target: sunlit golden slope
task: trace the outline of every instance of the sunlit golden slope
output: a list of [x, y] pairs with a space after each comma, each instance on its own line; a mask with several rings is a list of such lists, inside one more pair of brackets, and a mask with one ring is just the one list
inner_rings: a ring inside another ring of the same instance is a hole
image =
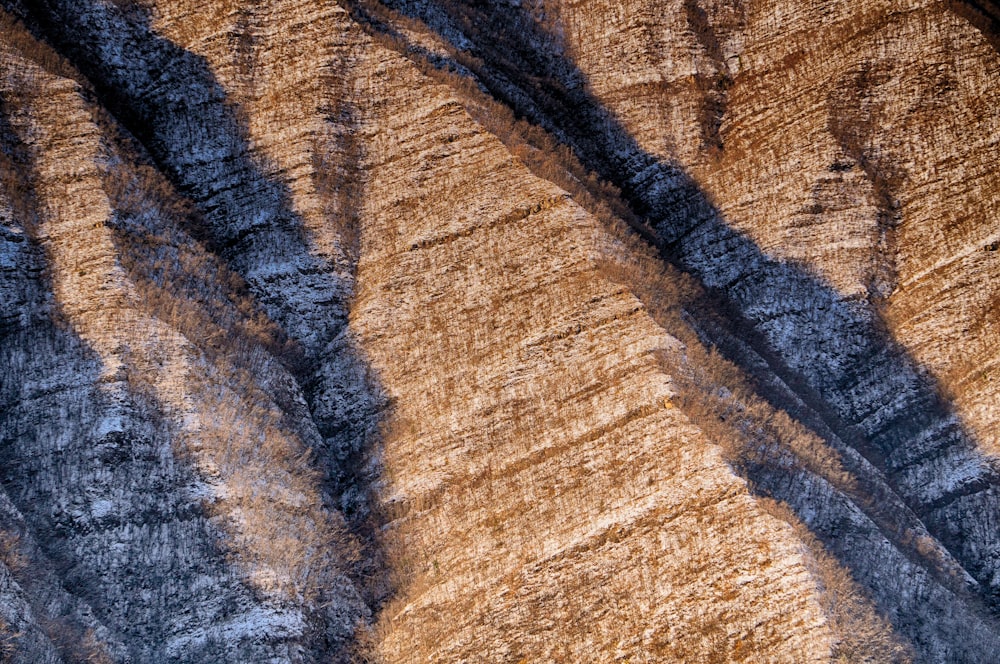
[[995, 51], [964, 18], [941, 7], [866, 3], [829, 7], [681, 3], [237, 2], [11, 2], [0, 21], [2, 228], [0, 239], [0, 651], [13, 662], [822, 661], [986, 661], [1000, 647], [994, 602], [998, 545], [993, 520], [992, 326], [988, 216], [995, 207]]

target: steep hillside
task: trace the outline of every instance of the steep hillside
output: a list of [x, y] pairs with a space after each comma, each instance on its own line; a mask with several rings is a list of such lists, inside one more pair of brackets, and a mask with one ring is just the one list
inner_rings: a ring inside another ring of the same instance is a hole
[[[812, 8], [785, 3], [726, 6], [694, 3], [534, 3], [516, 7], [505, 4], [395, 3], [451, 41], [450, 56], [493, 93], [570, 144], [585, 163], [618, 185], [668, 260], [696, 275], [707, 285], [728, 326], [693, 311], [703, 334], [767, 385], [772, 403], [798, 413], [814, 430], [850, 457], [848, 446], [861, 453], [888, 483], [975, 576], [985, 601], [995, 604], [997, 474], [993, 457], [996, 395], [990, 367], [996, 362], [992, 212], [996, 207], [994, 84], [998, 56], [987, 40], [950, 7], [857, 3]], [[863, 462], [853, 472], [868, 474]]]
[[130, 141], [89, 98], [94, 93], [45, 48], [24, 38], [24, 48], [6, 53], [5, 113], [21, 164], [10, 164], [28, 180], [12, 192], [22, 213], [10, 220], [40, 268], [11, 276], [23, 284], [22, 314], [4, 343], [8, 367], [17, 371], [5, 385], [5, 485], [62, 573], [64, 587], [93, 605], [93, 611], [136, 659], [152, 661], [214, 659], [224, 654], [243, 661], [299, 652], [301, 636], [321, 625], [330, 638], [343, 638], [367, 609], [340, 571], [355, 550], [336, 511], [329, 509], [316, 471], [310, 468], [307, 445], [319, 438], [294, 379], [272, 358], [276, 332], [245, 297], [242, 282], [180, 229], [187, 211], [154, 169], [136, 160]]
[[875, 3], [545, 2], [498, 3], [281, 0], [277, 2], [10, 0], [0, 15], [0, 654], [13, 662], [862, 661], [989, 662], [1000, 649], [996, 385], [995, 276], [997, 65], [989, 6]]

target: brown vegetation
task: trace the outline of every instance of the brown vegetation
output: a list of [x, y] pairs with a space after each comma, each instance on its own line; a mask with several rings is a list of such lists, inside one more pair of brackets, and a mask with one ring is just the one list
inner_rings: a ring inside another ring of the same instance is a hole
[[22, 634], [13, 629], [12, 627], [4, 618], [0, 617], [0, 661], [8, 661], [16, 654], [18, 646], [18, 640]]
[[[227, 150], [201, 201], [185, 201], [163, 173], [192, 189], [212, 170], [184, 162], [196, 140], [149, 160], [68, 66], [8, 20], [16, 62], [15, 122], [38, 168], [24, 176], [1, 162], [5, 186], [41, 215], [28, 231], [47, 253], [56, 303], [103, 366], [102, 387], [153, 405], [173, 446], [171, 460], [193, 468], [207, 517], [223, 536], [219, 548], [265, 600], [319, 614], [364, 553], [326, 489], [313, 449], [327, 449], [302, 388], [318, 378], [332, 337], [357, 345], [390, 398], [392, 415], [379, 429], [379, 446], [347, 472], [379, 474], [378, 534], [398, 593], [372, 624], [356, 625], [355, 661], [441, 660], [540, 661], [905, 661], [909, 655], [863, 591], [785, 504], [753, 496], [756, 469], [812, 480], [866, 511], [865, 490], [828, 441], [761, 396], [750, 377], [710, 345], [693, 321], [720, 315], [696, 280], [667, 265], [645, 241], [653, 235], [614, 186], [587, 168], [572, 149], [482, 90], [474, 74], [493, 66], [377, 2], [347, 2], [354, 24], [337, 7], [290, 1], [265, 7], [144, 1], [114, 3], [171, 54], [191, 55], [221, 91]], [[618, 91], [599, 66], [589, 93], [624, 107], [611, 109], [656, 159], [695, 154], [692, 171], [707, 183], [705, 197], [747, 230], [747, 246], [793, 254], [801, 247], [767, 225], [788, 204], [772, 189], [751, 204], [725, 194], [728, 176], [746, 188], [760, 160], [786, 164], [774, 139], [784, 128], [771, 112], [746, 113], [768, 97], [756, 87], [770, 72], [730, 72], [730, 26], [699, 2], [681, 2], [685, 69], [673, 80], [647, 80]], [[821, 218], [844, 190], [860, 186], [850, 240], [881, 242], [875, 251], [808, 246], [799, 256], [811, 275], [813, 254], [865, 256], [865, 266], [814, 270], [844, 293], [876, 301], [896, 332], [913, 323], [921, 308], [885, 299], [896, 285], [894, 255], [898, 190], [907, 178], [867, 157], [882, 149], [849, 127], [824, 126], [853, 163], [836, 161], [793, 214]], [[901, 520], [877, 522], [894, 548], [941, 569], [954, 564], [939, 543]], [[55, 621], [45, 627], [65, 652], [94, 661], [109, 656], [95, 635]], [[642, 127], [652, 109], [628, 98], [674, 94], [685, 104], [695, 98], [692, 126], [659, 121], [682, 107], [664, 101], [656, 128]], [[818, 66], [799, 43], [767, 60], [777, 70], [808, 78]], [[355, 369], [329, 365], [331, 412], [355, 406], [344, 396]], [[565, 14], [539, 0], [524, 9], [546, 29], [563, 34]], [[240, 260], [239, 249], [279, 236], [287, 228], [274, 250], [274, 264]], [[20, 567], [18, 540], [0, 535], [0, 556], [15, 573]], [[290, 291], [322, 271], [344, 281], [324, 281], [299, 302]], [[861, 98], [836, 99], [824, 100], [855, 125], [873, 121], [847, 113]], [[442, 6], [471, 33], [475, 14], [447, 1]], [[538, 78], [539, 94], [566, 94], [566, 81]], [[972, 365], [951, 363], [955, 384], [968, 379]], [[567, 52], [593, 63], [567, 30]], [[306, 350], [291, 335], [316, 333]], [[152, 145], [173, 128], [154, 127]], [[294, 332], [282, 316], [305, 320]], [[754, 204], [761, 228], [747, 221]]]
[[834, 662], [855, 663], [910, 662], [915, 658], [911, 647], [894, 634], [891, 624], [874, 610], [871, 600], [843, 566], [829, 553], [815, 536], [786, 504], [767, 498], [759, 498], [760, 503], [769, 513], [791, 525], [797, 535], [809, 550], [810, 567], [820, 581], [821, 600], [835, 632], [840, 638], [833, 651]]
[[[40, 71], [30, 54], [42, 48], [34, 45], [28, 54], [20, 53], [22, 76], [36, 75], [37, 95], [21, 94], [18, 110], [32, 122], [34, 159], [42, 166], [31, 184], [45, 212], [34, 234], [41, 239], [52, 268], [58, 298], [75, 330], [96, 347], [108, 367], [120, 366], [136, 397], [150, 396], [175, 423], [175, 454], [191, 461], [217, 493], [207, 506], [230, 532], [226, 547], [250, 580], [264, 590], [316, 606], [334, 577], [357, 558], [357, 546], [336, 513], [329, 511], [319, 491], [320, 479], [298, 429], [287, 416], [300, 409], [294, 381], [274, 356], [281, 357], [294, 368], [300, 363], [297, 349], [249, 298], [244, 281], [181, 230], [193, 212], [157, 170], [128, 154], [136, 147], [117, 130], [111, 116], [86, 102], [75, 80], [69, 87], [59, 75]], [[61, 203], [67, 187], [63, 168], [47, 168], [45, 146], [61, 140], [62, 127], [52, 123], [52, 109], [48, 104], [62, 103], [87, 132], [74, 156], [87, 167], [73, 182], [92, 177], [87, 198]], [[86, 217], [99, 221], [82, 231], [75, 227]], [[106, 292], [97, 299], [94, 286]]]

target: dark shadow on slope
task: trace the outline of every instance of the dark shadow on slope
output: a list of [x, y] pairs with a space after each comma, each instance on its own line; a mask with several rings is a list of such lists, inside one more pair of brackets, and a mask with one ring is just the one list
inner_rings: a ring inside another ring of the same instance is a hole
[[967, 20], [978, 29], [994, 48], [1000, 51], [1000, 6], [993, 0], [946, 0], [945, 5], [956, 14]]
[[[481, 3], [452, 14], [431, 15], [432, 4], [423, 3], [424, 19], [447, 37], [468, 33], [483, 64], [470, 64], [490, 93], [572, 146], [587, 165], [618, 186], [637, 213], [648, 219], [656, 235], [639, 228], [660, 247], [666, 259], [698, 276], [712, 292], [701, 318], [719, 317], [733, 333], [732, 357], [756, 375], [775, 375], [775, 405], [787, 408], [790, 397], [805, 405], [831, 433], [860, 450], [889, 476], [896, 489], [980, 580], [987, 584], [997, 556], [997, 528], [977, 520], [976, 514], [997, 514], [996, 474], [978, 455], [932, 383], [882, 329], [867, 303], [843, 301], [835, 291], [797, 266], [769, 259], [748, 239], [731, 230], [683, 169], [645, 154], [623, 128], [587, 93], [584, 77], [558, 51], [545, 48], [555, 43], [517, 8]], [[144, 144], [178, 188], [193, 199], [205, 218], [205, 238], [250, 282], [253, 292], [288, 330], [311, 329], [269, 294], [282, 289], [265, 275], [253, 275], [254, 261], [270, 260], [274, 251], [295, 257], [308, 255], [308, 246], [287, 206], [287, 194], [250, 164], [244, 131], [203, 62], [153, 35], [144, 25], [117, 18], [119, 43], [111, 43], [102, 22], [113, 9], [57, 7], [56, 3], [30, 3], [42, 29], [98, 85], [102, 99]], [[954, 488], [928, 497], [912, 474], [944, 454], [967, 460], [972, 473]], [[337, 340], [343, 316], [328, 318], [329, 326], [306, 346], [325, 349], [324, 340]], [[334, 417], [323, 433], [345, 442]], [[334, 486], [344, 488], [350, 481], [341, 470], [333, 470]], [[740, 349], [752, 349], [765, 365], [754, 367]], [[357, 449], [348, 441], [341, 449], [347, 467]], [[128, 56], [119, 62], [101, 49], [118, 47]], [[827, 531], [825, 540], [837, 552], [839, 534]], [[713, 338], [711, 321], [701, 322], [707, 336]], [[495, 35], [502, 38], [496, 48], [486, 48]], [[222, 172], [235, 164], [237, 174]]]
[[[350, 339], [346, 325], [356, 259], [356, 216], [349, 196], [335, 208], [345, 222], [341, 252], [335, 256], [317, 256], [300, 218], [293, 212], [287, 188], [271, 175], [251, 148], [245, 123], [204, 60], [152, 32], [148, 14], [138, 4], [86, 2], [5, 2], [5, 7], [23, 19], [33, 32], [70, 60], [94, 85], [99, 102], [127, 129], [177, 190], [194, 204], [186, 229], [246, 281], [251, 296], [287, 336], [287, 343], [274, 350], [302, 387], [321, 439], [306, 436], [325, 478], [324, 489], [329, 508], [341, 511], [365, 548], [348, 576], [369, 607], [375, 610], [389, 595], [388, 575], [375, 535], [378, 524], [370, 490], [377, 477], [377, 464], [368, 457], [385, 403], [377, 380]], [[310, 646], [322, 654], [348, 658], [350, 624], [345, 628], [342, 617], [319, 620]], [[328, 108], [334, 147], [340, 142], [346, 159], [351, 158], [350, 139], [354, 119], [348, 106]], [[336, 177], [316, 187], [337, 188]], [[353, 164], [346, 164], [341, 175], [349, 180]], [[338, 590], [330, 588], [332, 603]]]
[[[0, 442], [0, 483], [18, 507], [44, 555], [31, 557], [20, 583], [35, 606], [39, 623], [67, 662], [143, 661], [230, 661], [262, 658], [274, 651], [264, 638], [226, 643], [196, 639], [170, 650], [174, 637], [188, 629], [195, 634], [206, 625], [220, 625], [252, 615], [257, 603], [251, 591], [233, 574], [220, 543], [220, 532], [190, 489], [200, 481], [193, 469], [163, 452], [176, 436], [155, 404], [137, 394], [109, 396], [101, 379], [101, 362], [94, 352], [65, 327], [41, 320], [4, 338], [0, 361], [20, 364], [16, 371], [4, 371], [0, 423], [5, 438]], [[118, 424], [113, 431], [100, 430], [107, 420]], [[114, 505], [108, 513], [97, 511], [101, 504]], [[55, 384], [53, 376], [64, 376], [66, 384]]]
[[[665, 260], [696, 276], [709, 292], [705, 300], [691, 309], [694, 325], [768, 389], [761, 390], [778, 407], [791, 411], [836, 447], [845, 444], [864, 455], [850, 469], [864, 479], [868, 461], [885, 475], [891, 487], [978, 581], [980, 594], [996, 614], [1000, 598], [1000, 531], [993, 522], [1000, 509], [1000, 477], [993, 462], [981, 455], [933, 380], [887, 332], [869, 301], [847, 299], [803, 267], [767, 256], [749, 238], [731, 228], [698, 185], [678, 164], [660, 160], [644, 151], [621, 124], [588, 91], [585, 75], [559, 50], [558, 39], [547, 33], [526, 11], [509, 2], [426, 2], [386, 2], [388, 6], [423, 21], [456, 48], [455, 71], [473, 71], [481, 88], [573, 148], [580, 161], [616, 186], [637, 215], [647, 221], [635, 229], [657, 246]], [[348, 2], [355, 17], [377, 31], [389, 30], [365, 2]], [[819, 534], [850, 565], [850, 555], [836, 530]], [[855, 565], [854, 570], [864, 584], [883, 583]], [[945, 470], [956, 475], [945, 481]], [[410, 57], [423, 57], [413, 48]]]
[[23, 499], [25, 479], [39, 474], [22, 462], [38, 454], [21, 456], [22, 439], [32, 433], [32, 419], [19, 411], [25, 394], [31, 390], [32, 369], [45, 361], [71, 368], [74, 364], [67, 355], [93, 356], [80, 339], [56, 327], [44, 314], [48, 304], [44, 294], [46, 263], [42, 251], [26, 228], [36, 211], [29, 178], [30, 162], [9, 121], [8, 101], [0, 97], [0, 486], [0, 560], [25, 594], [24, 599], [34, 614], [32, 624], [10, 638], [0, 653], [5, 661], [24, 662], [34, 657], [49, 656], [75, 661], [100, 653], [83, 651], [87, 629], [104, 629], [93, 617], [89, 624], [82, 618], [94, 609], [63, 589], [64, 577], [60, 577], [51, 559], [39, 550], [33, 530], [44, 536], [52, 530], [36, 520], [29, 524], [7, 495]]
[[[174, 433], [156, 403], [130, 388], [127, 372], [106, 376], [100, 355], [72, 329], [55, 300], [48, 258], [37, 240], [38, 203], [34, 195], [34, 158], [7, 121], [9, 108], [0, 99], [0, 197], [11, 198], [13, 218], [0, 225], [0, 255], [14, 260], [0, 266], [0, 483], [13, 504], [0, 506], [3, 531], [16, 534], [22, 560], [12, 571], [32, 607], [39, 626], [66, 662], [179, 661], [165, 647], [176, 630], [196, 630], [207, 621], [225, 622], [252, 608], [252, 595], [232, 574], [218, 545], [220, 535], [196, 497], [188, 492], [198, 479], [191, 469], [168, 453]], [[250, 658], [264, 656], [259, 642], [244, 648], [230, 643], [220, 650], [208, 643], [186, 648], [180, 658], [223, 661], [230, 652]]]

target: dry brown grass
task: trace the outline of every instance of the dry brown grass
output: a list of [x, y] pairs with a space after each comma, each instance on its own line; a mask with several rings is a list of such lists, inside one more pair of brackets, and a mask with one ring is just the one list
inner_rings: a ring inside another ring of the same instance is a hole
[[0, 616], [0, 661], [7, 662], [16, 654], [18, 647], [18, 641], [22, 634], [14, 629], [6, 619]]
[[894, 635], [890, 623], [877, 613], [870, 599], [845, 568], [828, 552], [822, 544], [785, 503], [766, 498], [761, 498], [757, 501], [772, 515], [790, 524], [798, 537], [808, 548], [810, 566], [820, 585], [820, 598], [836, 634], [840, 637], [833, 654], [836, 662], [867, 663], [874, 664], [911, 662], [914, 656], [912, 649]]
[[21, 545], [21, 537], [18, 533], [7, 530], [0, 530], [0, 563], [4, 564], [12, 574], [16, 575], [26, 570], [29, 566], [31, 561], [29, 557], [25, 555]]
[[[102, 353], [106, 366], [120, 367], [135, 397], [149, 396], [174, 423], [176, 454], [190, 461], [218, 494], [205, 506], [227, 534], [226, 545], [234, 563], [263, 591], [318, 607], [336, 576], [358, 559], [358, 546], [338, 515], [325, 506], [319, 473], [289, 411], [302, 409], [294, 380], [273, 357], [280, 356], [294, 368], [297, 350], [252, 301], [242, 280], [183, 230], [194, 212], [155, 168], [141, 160], [135, 147], [106, 112], [88, 102], [77, 86], [67, 86], [61, 74], [48, 72], [20, 53], [19, 76], [33, 76], [37, 89], [12, 101], [35, 133], [32, 158], [40, 165], [31, 183], [44, 214], [36, 232], [56, 239], [45, 244], [58, 295], [75, 299], [67, 313], [76, 332]], [[90, 140], [76, 140], [69, 152], [51, 108], [62, 103]], [[80, 171], [73, 181], [90, 193], [103, 191], [107, 199], [94, 195], [75, 201], [53, 201], [65, 191], [64, 173], [75, 162]], [[52, 165], [42, 147], [55, 142], [63, 151], [62, 162]], [[89, 229], [76, 228], [76, 218], [98, 218]], [[95, 285], [104, 290], [99, 300], [92, 296]], [[78, 634], [71, 639], [78, 645], [86, 639]]]
[[[4, 35], [5, 47], [19, 53], [39, 67], [47, 74], [61, 78], [74, 80], [82, 86], [86, 85], [83, 78], [69, 62], [51, 48], [34, 38], [19, 19], [12, 15], [5, 9], [0, 9], [0, 34]], [[27, 82], [30, 90], [30, 80], [38, 75], [30, 72], [24, 72], [27, 78], [23, 83]]]
[[757, 396], [750, 382], [740, 369], [713, 348], [706, 347], [685, 318], [685, 310], [697, 305], [701, 289], [691, 278], [666, 265], [638, 240], [619, 224], [618, 235], [631, 250], [627, 258], [602, 262], [599, 268], [606, 277], [629, 288], [641, 301], [655, 321], [685, 344], [683, 354], [666, 352], [658, 354], [665, 370], [672, 377], [678, 389], [676, 404], [725, 451], [726, 458], [738, 468], [754, 463], [778, 463], [785, 460], [801, 466], [827, 480], [840, 490], [853, 492], [857, 490], [855, 478], [844, 469], [838, 454], [816, 435], [788, 415]]
[[[485, 93], [470, 76], [437, 66], [412, 47], [402, 32], [375, 28], [368, 32], [375, 42], [407, 57], [416, 69], [431, 80], [448, 86], [459, 95], [465, 111], [484, 129], [495, 136], [536, 176], [552, 182], [570, 194], [576, 202], [605, 223], [622, 220], [641, 228], [641, 221], [621, 198], [619, 189], [583, 165], [572, 148], [560, 142], [543, 128], [524, 119], [518, 119], [511, 108]], [[385, 25], [403, 26], [409, 33], [428, 34], [428, 28], [418, 21], [402, 15], [378, 3], [362, 0], [359, 4], [372, 16]], [[473, 72], [483, 69], [484, 64], [469, 53], [445, 46], [456, 63]], [[548, 23], [557, 20], [558, 11], [549, 11], [545, 19]]]

